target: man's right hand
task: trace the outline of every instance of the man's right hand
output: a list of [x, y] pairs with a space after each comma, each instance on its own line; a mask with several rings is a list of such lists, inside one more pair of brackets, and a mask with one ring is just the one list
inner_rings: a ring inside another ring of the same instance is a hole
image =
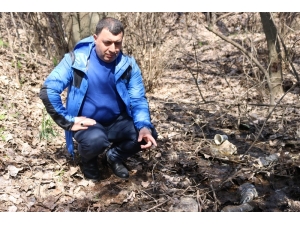
[[92, 126], [96, 124], [96, 121], [93, 119], [87, 118], [83, 116], [79, 116], [81, 117], [75, 117], [75, 121], [74, 124], [71, 129], [73, 131], [84, 130], [88, 129], [89, 126]]

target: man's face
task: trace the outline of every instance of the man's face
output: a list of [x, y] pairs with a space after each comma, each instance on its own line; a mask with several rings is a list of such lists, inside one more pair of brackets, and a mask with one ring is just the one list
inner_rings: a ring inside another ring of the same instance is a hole
[[98, 35], [94, 34], [93, 36], [95, 41], [96, 48], [96, 52], [99, 58], [105, 62], [109, 63], [115, 60], [117, 57], [122, 47], [123, 34], [121, 31], [121, 33], [117, 35], [113, 35], [107, 28], [104, 28]]

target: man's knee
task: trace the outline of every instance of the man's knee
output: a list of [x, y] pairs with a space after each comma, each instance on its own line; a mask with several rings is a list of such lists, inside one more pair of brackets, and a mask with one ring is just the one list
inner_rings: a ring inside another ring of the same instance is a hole
[[110, 144], [106, 137], [105, 137], [101, 135], [93, 135], [86, 137], [84, 141], [82, 141], [82, 146], [83, 144], [86, 148], [95, 149], [104, 149], [110, 145]]
[[108, 141], [106, 136], [100, 132], [88, 132], [90, 133], [81, 134], [79, 139], [79, 136], [77, 136], [77, 138], [75, 138], [78, 143], [79, 146], [78, 150], [81, 156], [85, 157], [87, 159], [98, 155], [104, 152], [104, 151], [110, 144], [110, 142]]

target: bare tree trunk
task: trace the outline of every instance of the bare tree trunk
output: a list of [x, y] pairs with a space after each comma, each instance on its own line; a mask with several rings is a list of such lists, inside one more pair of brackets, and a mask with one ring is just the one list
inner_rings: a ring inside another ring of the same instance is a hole
[[65, 36], [63, 28], [62, 14], [58, 12], [47, 12], [43, 13], [45, 14], [47, 18], [50, 35], [53, 39], [55, 43], [57, 51], [57, 56], [59, 60], [61, 60], [66, 52], [68, 52], [68, 45], [65, 39]]
[[96, 26], [99, 20], [105, 16], [107, 16], [107, 13], [85, 12], [73, 12], [69, 13], [63, 13], [63, 18], [65, 26], [65, 30], [67, 35], [68, 42], [68, 46], [69, 50], [73, 49], [74, 45], [80, 40], [91, 35], [95, 32]]
[[[261, 21], [262, 23], [264, 32], [266, 36], [267, 44], [269, 52], [269, 64], [268, 69], [270, 78], [271, 86], [271, 96], [275, 97], [283, 94], [282, 81], [282, 64], [281, 66], [282, 60], [281, 53], [278, 36], [277, 33], [277, 29], [273, 21], [270, 13], [268, 12], [260, 12]], [[271, 104], [273, 104], [272, 101]]]

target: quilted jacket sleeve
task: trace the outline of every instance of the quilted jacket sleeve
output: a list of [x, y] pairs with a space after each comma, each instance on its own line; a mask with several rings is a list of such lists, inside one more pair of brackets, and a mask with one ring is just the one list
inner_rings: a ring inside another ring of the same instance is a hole
[[138, 65], [133, 57], [131, 58], [132, 62], [132, 67], [131, 78], [128, 87], [128, 92], [130, 99], [131, 109], [132, 115], [135, 125], [137, 129], [141, 129], [143, 127], [153, 128], [153, 126], [151, 122], [150, 115], [149, 107], [147, 99], [145, 95], [145, 89], [144, 85], [141, 71]]
[[48, 113], [57, 124], [62, 128], [66, 130], [70, 130], [74, 123], [74, 116], [69, 115], [65, 107], [62, 102], [61, 93], [68, 87], [69, 87], [72, 82], [72, 77], [71, 58], [69, 54], [66, 54], [60, 62], [48, 76], [45, 81], [40, 91], [40, 95], [39, 96], [45, 106]]

